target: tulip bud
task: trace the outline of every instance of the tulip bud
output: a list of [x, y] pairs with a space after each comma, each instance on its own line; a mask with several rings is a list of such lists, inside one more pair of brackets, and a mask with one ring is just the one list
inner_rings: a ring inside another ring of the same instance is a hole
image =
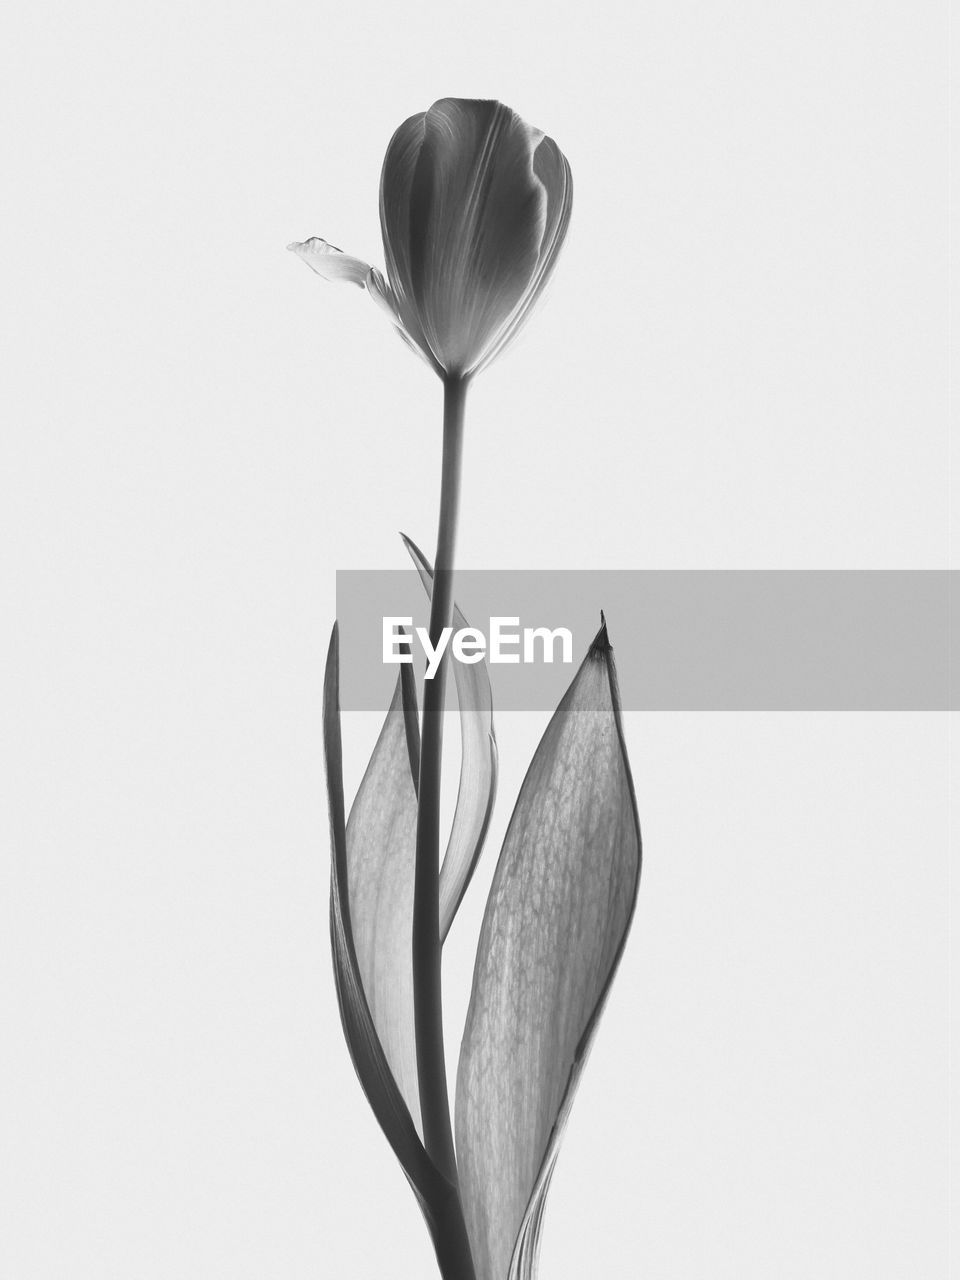
[[380, 214], [388, 276], [317, 239], [290, 246], [323, 278], [348, 280], [364, 285], [387, 308], [402, 334], [442, 377], [466, 378], [491, 362], [522, 325], [551, 274], [569, 222], [572, 200], [570, 166], [554, 142], [499, 102], [449, 98], [404, 121], [389, 144], [381, 175]]

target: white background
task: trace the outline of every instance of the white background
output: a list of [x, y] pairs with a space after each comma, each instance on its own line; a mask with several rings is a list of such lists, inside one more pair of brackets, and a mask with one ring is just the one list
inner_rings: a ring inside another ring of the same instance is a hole
[[[439, 388], [360, 291], [323, 285], [283, 247], [315, 233], [378, 263], [377, 183], [384, 147], [396, 124], [440, 95], [498, 96], [553, 135], [571, 160], [577, 191], [571, 232], [547, 307], [471, 393], [461, 552], [470, 567], [945, 567], [948, 562], [947, 288], [947, 6], [923, 0], [601, 4], [166, 3], [91, 3], [11, 7], [0, 32], [2, 400], [2, 773], [0, 777], [0, 1280], [428, 1278], [434, 1264], [414, 1202], [362, 1099], [341, 1040], [330, 969], [319, 694], [337, 567], [404, 567], [398, 528], [431, 545], [437, 496]], [[547, 1212], [542, 1280], [639, 1275], [664, 1280], [943, 1280], [947, 1265], [948, 723], [946, 715], [632, 715], [627, 721], [647, 855], [635, 928], [574, 1113]], [[491, 843], [446, 959], [452, 1071], [483, 898], [511, 803], [545, 717], [501, 716], [502, 788]], [[377, 725], [361, 715], [347, 723], [349, 787], [355, 785]], [[642, 661], [643, 637], [617, 635], [619, 662]]]

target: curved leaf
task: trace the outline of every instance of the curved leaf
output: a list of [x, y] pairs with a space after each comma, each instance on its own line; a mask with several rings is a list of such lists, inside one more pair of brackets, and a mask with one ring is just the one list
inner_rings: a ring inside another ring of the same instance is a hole
[[641, 845], [635, 797], [623, 736], [615, 671], [604, 624], [541, 740], [523, 784], [498, 863], [483, 922], [458, 1073], [456, 1132], [462, 1196], [479, 1280], [531, 1280], [535, 1277], [544, 1204], [563, 1130], [585, 1059], [627, 936], [639, 884]]
[[414, 1022], [412, 950], [413, 895], [417, 810], [403, 706], [403, 685], [413, 685], [412, 669], [403, 666], [388, 713], [351, 809], [346, 828], [348, 899], [357, 961], [367, 1003], [388, 1063], [417, 1129], [422, 1134]]
[[[442, 1225], [441, 1206], [448, 1204], [453, 1189], [427, 1155], [381, 1038], [381, 1026], [402, 1073], [406, 1072], [401, 1035], [393, 1036], [389, 994], [380, 982], [379, 960], [369, 961], [370, 933], [375, 932], [380, 916], [374, 896], [362, 896], [359, 905], [353, 899], [359, 876], [351, 861], [358, 857], [370, 875], [378, 876], [375, 852], [367, 843], [377, 827], [404, 830], [408, 820], [406, 800], [395, 823], [376, 805], [372, 790], [373, 774], [380, 775], [383, 761], [389, 758], [412, 791], [401, 707], [398, 735], [398, 698], [393, 704], [351, 814], [349, 840], [344, 808], [339, 700], [339, 639], [335, 625], [329, 647], [324, 686], [324, 742], [332, 845], [330, 923], [335, 975], [342, 1025], [356, 1072], [377, 1119], [414, 1188], [435, 1238]], [[385, 843], [378, 852], [389, 868], [385, 884], [395, 883], [394, 849]], [[406, 989], [405, 978], [398, 983], [402, 1001]], [[405, 967], [412, 966], [408, 941]], [[392, 945], [397, 940], [391, 928], [387, 936]], [[395, 746], [399, 735], [403, 750], [402, 757]]]
[[[495, 800], [498, 766], [498, 752], [493, 723], [492, 693], [486, 661], [469, 664], [453, 661], [453, 670], [458, 695], [461, 738], [461, 764], [458, 795], [450, 835], [440, 873], [440, 940], [446, 938], [481, 853]], [[405, 535], [401, 535], [429, 597], [432, 593], [433, 569], [415, 543]], [[459, 608], [454, 605], [454, 626], [458, 630], [468, 625]]]

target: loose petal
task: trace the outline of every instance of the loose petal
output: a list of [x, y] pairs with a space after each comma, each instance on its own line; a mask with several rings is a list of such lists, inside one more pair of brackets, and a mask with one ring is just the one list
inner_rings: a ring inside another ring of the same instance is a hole
[[325, 280], [333, 282], [345, 281], [364, 287], [371, 267], [361, 260], [344, 253], [339, 249], [318, 237], [313, 237], [304, 242], [296, 242], [288, 245], [288, 249], [302, 259], [308, 266]]
[[567, 1113], [622, 950], [635, 906], [642, 850], [633, 786], [625, 749], [612, 655], [604, 625], [548, 727], [527, 774], [509, 826], [484, 917], [458, 1074], [456, 1129], [462, 1194], [479, 1280], [531, 1280], [535, 1276], [544, 1204]]
[[[493, 723], [492, 691], [486, 661], [468, 664], [453, 661], [453, 671], [458, 695], [461, 736], [461, 765], [458, 794], [450, 835], [440, 873], [440, 932], [442, 941], [446, 938], [480, 856], [495, 801], [498, 766], [498, 752]], [[432, 595], [433, 569], [417, 546], [405, 535], [401, 535], [428, 595]], [[454, 628], [459, 630], [468, 626], [462, 612], [454, 605]]]
[[[436, 372], [440, 372], [436, 362], [421, 336], [418, 340], [411, 335], [404, 322], [401, 312], [399, 298], [382, 274], [375, 268], [371, 268], [366, 279], [366, 286], [370, 295], [395, 326], [396, 331], [406, 344]], [[414, 332], [419, 333], [414, 319]]]
[[373, 299], [381, 309], [396, 326], [402, 324], [399, 314], [399, 309], [396, 295], [381, 272], [374, 267], [370, 267], [364, 282], [368, 291]]
[[330, 282], [346, 281], [366, 288], [371, 297], [388, 317], [405, 343], [426, 361], [435, 372], [439, 372], [436, 362], [422, 337], [415, 317], [411, 319], [412, 333], [408, 329], [401, 312], [399, 299], [380, 271], [359, 259], [346, 254], [317, 236], [307, 241], [288, 245], [288, 249], [296, 254], [324, 279]]

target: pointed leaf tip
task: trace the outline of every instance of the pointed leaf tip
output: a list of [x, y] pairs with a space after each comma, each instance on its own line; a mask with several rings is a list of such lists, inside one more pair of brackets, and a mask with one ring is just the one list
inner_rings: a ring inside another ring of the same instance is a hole
[[607, 624], [603, 610], [601, 610], [601, 625], [597, 634], [591, 644], [589, 651], [589, 655], [594, 656], [598, 654], [604, 654], [612, 651], [612, 646], [609, 639]]

